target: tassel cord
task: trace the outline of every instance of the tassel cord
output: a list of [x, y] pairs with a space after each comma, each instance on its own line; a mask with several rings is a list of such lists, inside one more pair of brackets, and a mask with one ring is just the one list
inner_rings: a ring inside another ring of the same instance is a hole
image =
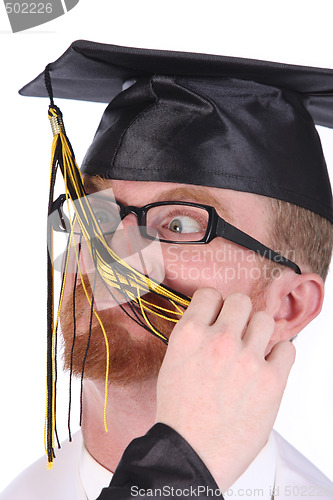
[[[69, 386], [69, 392], [68, 415], [68, 429], [69, 441], [72, 442], [71, 427], [71, 415], [72, 393], [72, 388], [73, 366], [73, 358], [76, 339], [76, 291], [78, 271], [78, 265], [76, 265], [76, 269], [73, 287], [72, 301], [73, 319], [73, 337], [71, 349], [70, 362]], [[78, 255], [80, 258], [81, 249], [81, 237], [78, 247]]]
[[94, 281], [91, 300], [90, 310], [89, 331], [87, 343], [83, 361], [82, 366], [81, 378], [80, 397], [80, 427], [82, 424], [83, 402], [83, 383], [85, 367], [87, 357], [91, 339], [92, 327], [92, 323], [94, 312], [94, 300], [96, 281], [96, 272], [94, 276]]
[[[82, 420], [82, 392], [85, 366], [91, 339], [93, 316], [97, 319], [103, 332], [106, 349], [106, 362], [104, 424], [107, 431], [106, 418], [109, 366], [109, 346], [107, 336], [101, 320], [94, 307], [96, 279], [98, 275], [111, 295], [125, 313], [135, 322], [167, 344], [167, 339], [151, 322], [147, 315], [155, 315], [166, 321], [176, 322], [190, 302], [189, 298], [157, 282], [129, 265], [116, 254], [109, 245], [97, 221], [84, 188], [83, 179], [76, 163], [74, 154], [63, 125], [61, 111], [54, 104], [49, 68], [47, 67], [44, 74], [46, 87], [50, 98], [49, 115], [54, 136], [52, 147], [49, 206], [48, 211], [49, 216], [52, 206], [55, 181], [58, 166], [64, 179], [66, 194], [66, 203], [72, 202], [74, 209], [74, 218], [70, 218], [71, 226], [71, 242], [73, 238], [77, 264], [74, 286], [76, 290], [78, 274], [80, 276], [85, 295], [90, 305], [89, 334], [82, 367], [80, 401], [80, 424]], [[47, 401], [45, 443], [49, 465], [51, 466], [54, 458], [54, 434], [59, 444], [56, 426], [56, 414], [57, 352], [57, 331], [66, 277], [66, 272], [63, 276], [57, 317], [54, 326], [54, 304], [53, 242], [52, 229], [48, 229], [48, 268], [47, 272], [48, 290], [47, 310], [48, 314], [47, 355]], [[94, 282], [92, 296], [88, 294], [80, 267], [81, 239], [78, 250], [74, 237], [74, 224], [79, 228], [95, 265]], [[73, 337], [71, 353], [71, 368], [69, 390], [68, 432], [71, 440], [70, 421], [73, 357], [76, 333], [76, 319], [73, 318]], [[149, 291], [170, 303], [170, 308], [156, 305], [142, 298]], [[111, 287], [122, 294], [129, 308], [124, 307], [110, 289]], [[75, 290], [73, 290], [73, 313], [76, 317], [76, 301]], [[66, 271], [68, 263], [68, 255], [66, 261]]]

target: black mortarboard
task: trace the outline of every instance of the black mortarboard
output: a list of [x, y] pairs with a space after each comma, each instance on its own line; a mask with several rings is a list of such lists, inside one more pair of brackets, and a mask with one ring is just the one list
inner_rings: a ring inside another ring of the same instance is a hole
[[[109, 102], [92, 144], [83, 160], [82, 173], [126, 180], [176, 182], [212, 186], [256, 193], [284, 200], [305, 207], [333, 221], [332, 193], [320, 142], [314, 123], [333, 128], [333, 70], [221, 56], [122, 47], [85, 41], [75, 41], [60, 58], [49, 66], [54, 97], [101, 102]], [[21, 90], [21, 94], [32, 96], [47, 96], [43, 73]]]

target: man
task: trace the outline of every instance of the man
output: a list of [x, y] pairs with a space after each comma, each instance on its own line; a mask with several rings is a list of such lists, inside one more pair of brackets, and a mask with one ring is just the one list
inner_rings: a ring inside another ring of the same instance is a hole
[[[332, 484], [300, 454], [271, 431], [295, 353], [290, 341], [320, 312], [332, 247], [332, 196], [319, 141], [305, 103], [318, 123], [331, 126], [330, 99], [333, 72], [209, 56], [128, 49], [77, 41], [68, 52], [22, 92], [31, 95], [45, 95], [44, 78], [51, 101], [50, 116], [56, 120], [53, 168], [59, 164], [65, 179], [66, 196], [50, 202], [50, 214], [60, 214], [60, 227], [70, 233], [68, 250], [64, 257], [64, 279], [61, 313], [65, 365], [73, 374], [83, 375], [82, 420], [83, 451], [80, 459], [74, 457], [80, 440], [59, 452], [53, 470], [42, 474], [40, 462], [9, 488], [4, 498], [96, 498], [103, 487], [102, 499], [169, 495], [173, 487], [179, 496], [217, 497], [219, 488], [226, 495], [274, 497], [305, 496], [333, 498]], [[68, 97], [68, 79], [73, 83], [70, 93], [80, 99], [112, 100], [83, 163], [84, 191], [76, 172], [52, 95]], [[49, 402], [47, 448], [49, 463], [53, 462], [54, 393], [54, 328], [50, 327]], [[160, 260], [154, 254], [146, 258], [146, 240], [160, 244]], [[74, 220], [66, 219], [63, 211], [69, 199], [76, 203]], [[164, 361], [165, 347], [161, 340], [170, 341]]]

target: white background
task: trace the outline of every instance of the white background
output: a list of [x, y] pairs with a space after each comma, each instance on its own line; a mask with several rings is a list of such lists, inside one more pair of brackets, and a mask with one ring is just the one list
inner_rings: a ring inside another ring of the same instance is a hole
[[[172, 1], [167, 2], [130, 0], [115, 3], [109, 0], [80, 0], [79, 4], [66, 15], [45, 25], [12, 35], [3, 4], [0, 4], [1, 84], [0, 104], [1, 253], [0, 434], [0, 490], [23, 469], [43, 454], [44, 401], [45, 397], [45, 311], [46, 299], [45, 256], [45, 234], [51, 136], [47, 116], [47, 99], [19, 97], [17, 90], [42, 71], [47, 63], [57, 58], [73, 40], [81, 38], [121, 45], [214, 53], [333, 68], [332, 30], [333, 6], [331, 1], [228, 1]], [[333, 343], [333, 278], [332, 273], [327, 283], [327, 296], [322, 314], [297, 340], [297, 357], [275, 428], [333, 480], [333, 365], [332, 361]], [[63, 112], [67, 131], [79, 162], [92, 138], [104, 106], [57, 101]], [[58, 408], [60, 439], [66, 439], [67, 390], [65, 377], [59, 390]], [[331, 176], [333, 172], [333, 131], [320, 129]], [[77, 428], [77, 412], [73, 411], [73, 428]], [[77, 410], [77, 396], [73, 403]]]

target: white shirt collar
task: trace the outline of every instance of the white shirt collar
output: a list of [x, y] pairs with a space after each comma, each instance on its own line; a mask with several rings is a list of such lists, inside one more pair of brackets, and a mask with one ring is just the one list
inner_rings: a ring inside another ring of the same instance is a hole
[[87, 500], [96, 500], [100, 494], [102, 489], [109, 486], [113, 474], [108, 470], [98, 463], [89, 453], [82, 442], [81, 457], [80, 455], [79, 471], [81, 482], [83, 486], [86, 496]]
[[229, 498], [259, 498], [263, 500], [270, 500], [273, 498], [275, 482], [276, 460], [276, 445], [273, 433], [271, 433], [269, 439], [264, 447], [242, 475], [238, 479], [224, 494], [225, 500]]
[[[225, 500], [232, 498], [259, 498], [263, 500], [271, 500], [275, 482], [276, 458], [276, 446], [273, 434], [271, 434], [269, 439], [265, 446], [242, 475], [224, 494]], [[79, 472], [81, 480], [86, 496], [87, 500], [96, 500], [100, 494], [102, 489], [109, 485], [113, 474], [102, 466], [93, 458], [82, 444], [79, 468]]]

